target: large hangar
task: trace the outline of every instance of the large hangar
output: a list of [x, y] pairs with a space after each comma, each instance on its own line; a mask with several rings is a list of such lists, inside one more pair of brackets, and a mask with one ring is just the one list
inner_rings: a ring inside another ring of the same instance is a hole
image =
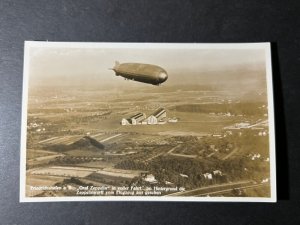
[[128, 118], [123, 118], [121, 121], [121, 125], [153, 125], [162, 123], [162, 122], [167, 116], [166, 110], [164, 108], [160, 108], [157, 110], [152, 114], [146, 118], [146, 117], [145, 113], [142, 113], [140, 112]]
[[147, 124], [157, 124], [163, 119], [167, 116], [166, 111], [165, 109], [161, 108], [160, 108], [157, 110], [151, 115], [147, 118]]

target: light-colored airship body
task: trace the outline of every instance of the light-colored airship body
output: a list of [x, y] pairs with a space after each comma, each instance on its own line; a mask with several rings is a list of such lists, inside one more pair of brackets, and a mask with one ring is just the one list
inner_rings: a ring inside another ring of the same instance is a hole
[[132, 80], [140, 82], [147, 83], [155, 85], [159, 85], [167, 80], [168, 76], [167, 71], [162, 68], [156, 65], [149, 64], [135, 63], [124, 63], [120, 64], [119, 62], [116, 62], [114, 67], [111, 69], [115, 71], [116, 76], [121, 76], [125, 78], [125, 79]]

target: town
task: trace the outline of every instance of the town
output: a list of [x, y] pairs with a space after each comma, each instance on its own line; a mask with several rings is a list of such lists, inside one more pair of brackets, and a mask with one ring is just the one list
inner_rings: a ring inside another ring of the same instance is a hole
[[[254, 101], [246, 101], [240, 98], [240, 93], [220, 91], [213, 91], [204, 87], [174, 89], [160, 89], [162, 94], [152, 93], [147, 89], [138, 96], [128, 94], [127, 90], [120, 90], [107, 94], [103, 91], [82, 93], [75, 98], [72, 90], [67, 89], [31, 92], [27, 128], [27, 196], [74, 196], [82, 194], [90, 196], [97, 195], [126, 195], [126, 192], [116, 189], [123, 186], [133, 188], [142, 187], [136, 195], [197, 196], [268, 196], [270, 187], [268, 140], [268, 107], [264, 98], [253, 97]], [[51, 190], [38, 190], [30, 188], [42, 183], [46, 185], [64, 187], [62, 192]], [[91, 192], [78, 191], [79, 186], [107, 187], [107, 191]], [[159, 191], [154, 190], [154, 186], [166, 188]], [[185, 191], [178, 191], [179, 186]], [[126, 92], [126, 96], [119, 93]]]

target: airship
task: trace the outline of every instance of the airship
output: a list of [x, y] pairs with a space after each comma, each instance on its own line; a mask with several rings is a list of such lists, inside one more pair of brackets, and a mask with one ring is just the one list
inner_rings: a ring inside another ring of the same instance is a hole
[[168, 76], [167, 71], [162, 68], [159, 66], [150, 64], [134, 63], [121, 63], [121, 64], [117, 61], [116, 60], [115, 65], [112, 69], [115, 73], [116, 76], [121, 76], [125, 78], [127, 80], [132, 80], [136, 81], [150, 84], [155, 85], [159, 85], [167, 80]]

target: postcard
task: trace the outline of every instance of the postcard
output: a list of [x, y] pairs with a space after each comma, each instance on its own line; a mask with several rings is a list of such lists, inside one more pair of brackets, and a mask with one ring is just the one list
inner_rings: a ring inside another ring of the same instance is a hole
[[275, 137], [270, 43], [204, 44], [136, 43], [85, 43], [26, 41], [24, 51], [24, 63], [20, 173], [20, 202], [76, 201], [181, 201], [276, 202]]

